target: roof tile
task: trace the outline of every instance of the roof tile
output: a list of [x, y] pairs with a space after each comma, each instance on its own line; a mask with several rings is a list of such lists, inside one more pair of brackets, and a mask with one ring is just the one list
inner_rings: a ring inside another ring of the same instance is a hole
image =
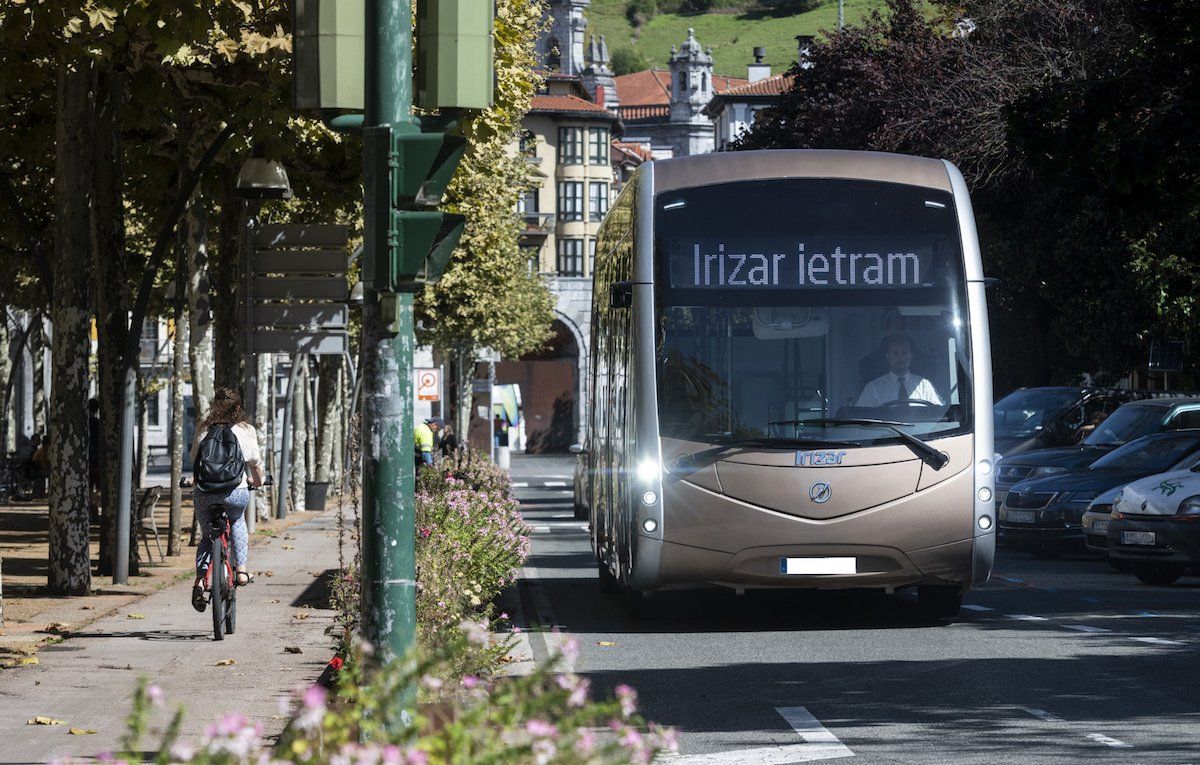
[[[667, 105], [670, 101], [670, 71], [658, 69], [648, 69], [614, 78], [619, 102], [623, 106]], [[714, 91], [719, 94], [734, 88], [748, 84], [748, 79], [714, 75], [712, 76]]]

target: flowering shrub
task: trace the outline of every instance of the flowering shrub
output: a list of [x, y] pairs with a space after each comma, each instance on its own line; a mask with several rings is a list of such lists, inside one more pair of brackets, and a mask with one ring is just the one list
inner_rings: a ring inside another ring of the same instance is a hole
[[[491, 604], [505, 586], [513, 582], [530, 549], [529, 530], [520, 515], [507, 475], [468, 450], [434, 467], [423, 468], [419, 475], [416, 496], [417, 614], [418, 639], [426, 645], [441, 645], [465, 618], [485, 621], [492, 616]], [[502, 648], [484, 652], [481, 662], [495, 661]], [[463, 671], [481, 671], [484, 666], [467, 667]]]
[[[489, 682], [468, 674], [452, 687], [444, 680], [447, 662], [455, 664], [457, 655], [469, 650], [469, 641], [460, 630], [456, 639], [439, 651], [394, 661], [366, 679], [358, 673], [363, 661], [346, 662], [340, 696], [331, 696], [318, 685], [297, 694], [291, 723], [273, 746], [263, 740], [261, 725], [239, 715], [228, 715], [208, 728], [195, 746], [182, 743], [178, 736], [183, 713], [174, 714], [152, 761], [221, 765], [317, 765], [465, 765], [477, 763], [535, 763], [539, 765], [603, 765], [621, 763], [648, 765], [659, 751], [675, 749], [674, 731], [646, 724], [637, 716], [636, 693], [626, 686], [617, 686], [614, 698], [599, 702], [589, 699], [589, 681], [574, 674], [556, 671], [554, 661], [523, 677], [502, 677]], [[152, 711], [163, 702], [143, 680], [136, 692], [121, 756], [102, 755], [102, 759], [124, 763], [142, 762], [145, 757], [142, 741]], [[438, 699], [437, 703], [413, 705], [410, 689], [418, 686]], [[568, 658], [577, 648], [569, 640], [563, 651]]]

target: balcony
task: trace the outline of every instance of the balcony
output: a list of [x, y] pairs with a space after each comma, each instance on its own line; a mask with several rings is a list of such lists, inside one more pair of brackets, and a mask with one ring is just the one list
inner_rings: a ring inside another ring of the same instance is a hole
[[524, 223], [524, 230], [521, 238], [544, 238], [553, 230], [555, 223], [555, 214], [546, 212], [521, 212], [520, 215]]

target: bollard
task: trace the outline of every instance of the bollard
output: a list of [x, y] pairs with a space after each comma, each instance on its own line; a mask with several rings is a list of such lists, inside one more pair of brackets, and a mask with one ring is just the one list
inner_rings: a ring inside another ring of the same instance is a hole
[[510, 470], [510, 454], [511, 450], [509, 446], [505, 445], [497, 446], [497, 467], [502, 470], [506, 471]]

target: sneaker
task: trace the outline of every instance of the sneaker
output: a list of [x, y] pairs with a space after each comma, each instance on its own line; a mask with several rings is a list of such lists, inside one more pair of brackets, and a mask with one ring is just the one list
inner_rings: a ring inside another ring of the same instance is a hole
[[195, 610], [199, 612], [205, 611], [207, 603], [206, 592], [202, 586], [194, 585], [192, 589], [191, 603]]

